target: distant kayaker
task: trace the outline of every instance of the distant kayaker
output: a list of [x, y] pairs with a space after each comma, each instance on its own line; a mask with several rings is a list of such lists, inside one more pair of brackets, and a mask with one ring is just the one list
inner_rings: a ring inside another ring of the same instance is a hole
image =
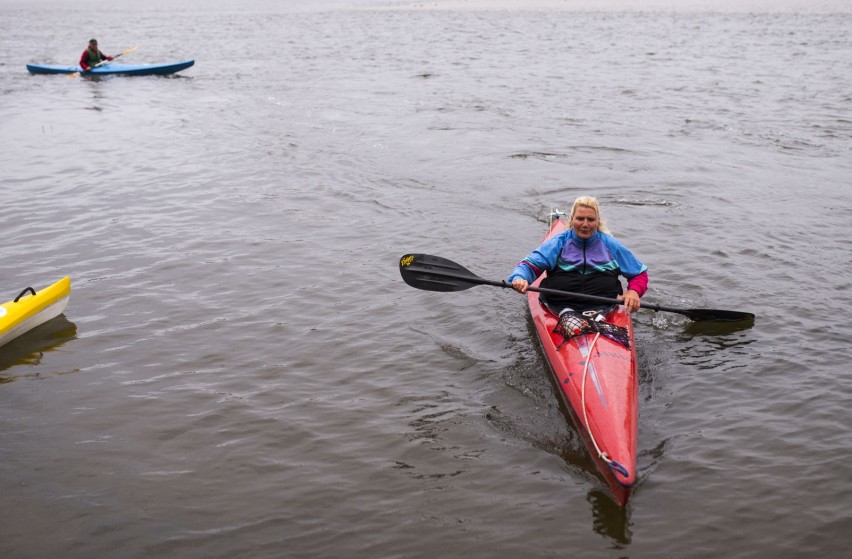
[[82, 53], [79, 64], [83, 71], [88, 71], [93, 67], [99, 64], [101, 61], [106, 60], [110, 61], [114, 58], [106, 55], [99, 50], [97, 40], [93, 38], [89, 42], [87, 49]]
[[[568, 221], [570, 229], [546, 241], [520, 262], [506, 280], [517, 292], [526, 293], [528, 286], [545, 271], [548, 275], [541, 283], [541, 287], [621, 300], [628, 311], [632, 312], [640, 308], [640, 297], [647, 291], [648, 281], [647, 267], [634, 256], [632, 252], [610, 234], [601, 218], [598, 201], [594, 197], [584, 196], [575, 199]], [[548, 295], [544, 301], [555, 313], [567, 308], [579, 311], [602, 306], [580, 299]], [[623, 293], [620, 275], [627, 279], [627, 292]]]

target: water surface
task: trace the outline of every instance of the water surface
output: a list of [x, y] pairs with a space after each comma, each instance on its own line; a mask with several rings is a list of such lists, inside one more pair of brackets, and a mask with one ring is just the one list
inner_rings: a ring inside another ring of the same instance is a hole
[[[717, 10], [652, 3], [603, 11], [586, 5], [481, 8], [477, 3], [325, 2], [98, 4], [42, 1], [0, 4], [0, 214], [1, 300], [71, 275], [74, 289], [65, 316], [0, 349], [0, 551], [4, 557], [551, 557], [837, 557], [850, 545], [849, 397], [850, 224], [852, 160], [852, 15], [842, 2], [726, 5]], [[678, 315], [640, 311], [636, 317], [641, 389], [639, 484], [626, 510], [615, 508], [564, 409], [560, 409], [521, 296], [485, 285], [458, 294], [414, 291], [399, 279], [397, 258], [410, 251], [449, 257], [488, 279], [501, 279], [542, 238], [547, 213], [583, 194], [598, 195], [611, 228], [651, 269], [649, 301], [669, 306], [750, 311], [759, 317], [751, 329], [695, 324]], [[108, 54], [139, 45], [127, 63], [196, 59], [196, 66], [173, 77], [86, 79], [27, 75], [26, 62], [72, 64], [93, 35]]]

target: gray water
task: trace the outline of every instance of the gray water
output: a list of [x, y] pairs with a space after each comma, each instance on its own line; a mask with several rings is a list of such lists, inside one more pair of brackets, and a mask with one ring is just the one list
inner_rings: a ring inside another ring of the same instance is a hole
[[[0, 301], [71, 275], [73, 290], [65, 315], [0, 349], [0, 556], [6, 558], [643, 557], [716, 558], [838, 557], [852, 545], [850, 287], [852, 140], [852, 12], [848, 2], [708, 4], [516, 3], [345, 1], [108, 3], [2, 0], [0, 9]], [[638, 487], [625, 510], [615, 507], [555, 392], [521, 296], [485, 285], [460, 293], [419, 292], [401, 282], [396, 262], [404, 252], [426, 252], [450, 258], [488, 279], [501, 279], [544, 235], [546, 214], [583, 194], [597, 195], [610, 228], [651, 268], [647, 301], [674, 307], [740, 310], [757, 314], [753, 327], [691, 323], [679, 314], [639, 311], [635, 316], [641, 391]], [[128, 64], [196, 59], [195, 67], [172, 77], [92, 79], [28, 75], [26, 62], [73, 64], [93, 35], [108, 55], [138, 45]]]

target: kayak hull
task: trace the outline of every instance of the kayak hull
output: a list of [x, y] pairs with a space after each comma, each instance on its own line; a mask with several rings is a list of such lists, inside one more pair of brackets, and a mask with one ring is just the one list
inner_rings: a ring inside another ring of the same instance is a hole
[[70, 74], [79, 73], [85, 76], [123, 75], [130, 76], [163, 75], [169, 75], [186, 69], [194, 65], [194, 60], [186, 60], [178, 62], [159, 64], [141, 64], [137, 65], [112, 63], [102, 65], [85, 72], [78, 66], [68, 66], [33, 64], [27, 64], [28, 71], [33, 74]]
[[[535, 328], [558, 391], [598, 469], [602, 475], [619, 506], [625, 507], [635, 481], [638, 432], [638, 388], [637, 365], [632, 322], [630, 315], [622, 305], [615, 306], [607, 313], [605, 321], [626, 328], [629, 335], [630, 349], [606, 336], [597, 336], [593, 333], [576, 336], [567, 341], [556, 329], [559, 318], [542, 304], [538, 293], [528, 292], [529, 307]], [[549, 238], [565, 230], [566, 224], [557, 218], [544, 238]], [[532, 285], [539, 285], [544, 274]]]
[[0, 305], [0, 347], [23, 334], [60, 315], [65, 309], [69, 300], [71, 286], [69, 277], [65, 277], [50, 286], [35, 292], [29, 288], [14, 300], [8, 301]]

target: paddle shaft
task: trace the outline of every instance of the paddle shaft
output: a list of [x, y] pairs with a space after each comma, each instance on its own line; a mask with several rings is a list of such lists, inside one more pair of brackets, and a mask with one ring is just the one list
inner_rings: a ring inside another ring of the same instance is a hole
[[[743, 320], [754, 317], [746, 313], [737, 313], [734, 311], [726, 311], [699, 309], [683, 309], [668, 307], [651, 303], [640, 303], [640, 308], [656, 311], [670, 312], [687, 316], [694, 320], [710, 319], [711, 315], [716, 315], [716, 320], [720, 320], [723, 315], [731, 315], [723, 320]], [[532, 286], [528, 286], [528, 290], [558, 297], [564, 297], [568, 296], [572, 298], [607, 304], [624, 304], [621, 300], [597, 296]], [[512, 288], [511, 284], [504, 282], [493, 282], [493, 285], [497, 285], [508, 288]]]

